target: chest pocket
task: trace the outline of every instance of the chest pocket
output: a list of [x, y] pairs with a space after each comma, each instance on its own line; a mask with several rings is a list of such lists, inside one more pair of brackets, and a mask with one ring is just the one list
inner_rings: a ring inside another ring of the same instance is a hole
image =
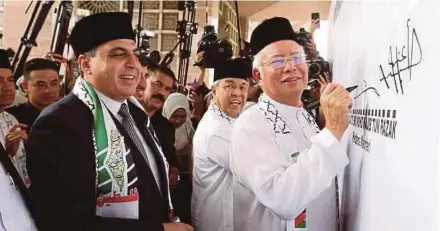
[[275, 137], [276, 142], [278, 146], [286, 156], [286, 160], [291, 164], [297, 163], [296, 162], [300, 152], [300, 150], [297, 139], [290, 133], [288, 134], [277, 134]]
[[276, 133], [276, 139], [280, 149], [285, 153], [288, 161], [292, 164], [296, 163], [301, 151], [310, 148], [311, 144], [311, 138], [319, 132], [319, 129], [315, 122], [313, 117], [308, 113], [304, 110], [302, 111], [298, 111], [296, 118], [287, 121], [286, 126], [289, 132], [285, 134]]

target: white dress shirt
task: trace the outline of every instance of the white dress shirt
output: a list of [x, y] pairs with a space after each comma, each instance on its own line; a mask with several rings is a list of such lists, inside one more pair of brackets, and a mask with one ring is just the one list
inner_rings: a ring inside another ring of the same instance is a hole
[[[334, 180], [336, 175], [342, 172], [349, 161], [345, 150], [340, 142], [329, 130], [325, 129], [317, 134], [317, 128], [315, 122], [308, 122], [311, 116], [307, 117], [303, 108], [298, 108], [278, 103], [264, 95], [256, 105], [246, 110], [235, 122], [231, 138], [231, 168], [234, 178], [233, 186], [234, 220], [234, 230], [241, 231], [290, 231], [294, 230], [309, 231], [337, 231], [337, 222], [336, 189]], [[306, 228], [295, 228], [295, 218], [302, 213], [306, 208]]]
[[[157, 164], [156, 166], [155, 158], [150, 148], [147, 144], [144, 137], [143, 136], [136, 125], [134, 127], [136, 133], [139, 137], [147, 155], [149, 166], [153, 174], [159, 189], [160, 191], [160, 179]], [[127, 104], [127, 100], [122, 101], [124, 102], [119, 102], [112, 99], [95, 89], [96, 92], [101, 102], [108, 110], [113, 116], [115, 116], [118, 121], [122, 123], [122, 118], [118, 113], [122, 104], [123, 103]], [[103, 110], [105, 114], [107, 110]]]
[[256, 105], [256, 103], [252, 101], [247, 101], [245, 105], [242, 110], [243, 111], [244, 111], [250, 108], [255, 105]]
[[232, 186], [232, 174], [230, 171], [229, 157], [230, 153], [230, 134], [232, 130], [233, 119], [229, 117], [219, 110], [217, 106], [211, 104], [199, 124], [195, 133], [193, 140], [194, 163], [193, 170], [193, 189], [191, 206], [193, 223], [196, 231], [233, 231]]

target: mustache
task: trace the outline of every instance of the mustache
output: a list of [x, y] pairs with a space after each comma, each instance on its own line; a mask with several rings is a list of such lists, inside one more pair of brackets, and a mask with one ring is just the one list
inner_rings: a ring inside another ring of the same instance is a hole
[[157, 99], [161, 101], [161, 102], [165, 102], [165, 99], [163, 95], [159, 94], [153, 94], [152, 97], [153, 99]]

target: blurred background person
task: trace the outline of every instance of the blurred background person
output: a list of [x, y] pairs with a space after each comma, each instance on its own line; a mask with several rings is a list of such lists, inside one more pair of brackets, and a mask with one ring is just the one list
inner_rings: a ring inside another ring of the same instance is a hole
[[162, 115], [170, 121], [175, 130], [175, 140], [174, 145], [180, 170], [180, 180], [175, 190], [175, 200], [173, 201], [175, 205], [177, 214], [186, 222], [190, 220], [191, 204], [192, 180], [193, 148], [192, 141], [195, 131], [191, 117], [191, 112], [189, 108], [189, 102], [187, 97], [180, 93], [173, 93], [168, 97], [163, 106]]

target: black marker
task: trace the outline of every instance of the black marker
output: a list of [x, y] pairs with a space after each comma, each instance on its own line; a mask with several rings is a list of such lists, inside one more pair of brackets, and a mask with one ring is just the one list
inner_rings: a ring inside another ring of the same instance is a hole
[[345, 89], [349, 92], [353, 92], [352, 91], [358, 88], [358, 85], [353, 85], [355, 86], [348, 87]]
[[[320, 102], [319, 100], [314, 102], [313, 102], [309, 104], [309, 105], [304, 108], [308, 111], [309, 111], [313, 110], [319, 107], [320, 106]], [[358, 85], [353, 85], [355, 86], [348, 87], [345, 89], [349, 92], [351, 92], [357, 88], [358, 88]]]

